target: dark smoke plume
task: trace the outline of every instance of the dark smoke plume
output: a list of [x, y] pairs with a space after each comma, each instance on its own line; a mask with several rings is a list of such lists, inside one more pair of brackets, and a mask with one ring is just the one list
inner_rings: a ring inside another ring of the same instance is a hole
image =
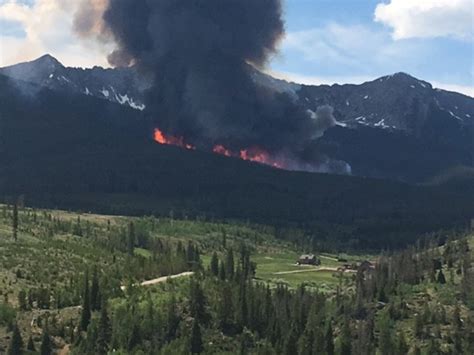
[[[256, 68], [262, 68], [276, 51], [277, 46], [284, 33], [281, 0], [110, 0], [103, 16], [103, 31], [110, 33], [118, 47], [108, 58], [112, 66], [137, 66], [141, 71], [154, 76], [154, 85], [147, 95], [147, 108], [152, 114], [157, 126], [168, 134], [184, 137], [186, 141], [202, 149], [210, 149], [217, 144], [223, 144], [230, 149], [237, 150], [256, 145], [275, 155], [283, 155], [297, 159], [305, 156], [301, 153], [333, 123], [323, 112], [324, 122], [299, 107], [288, 94], [275, 92], [254, 82], [252, 75]], [[95, 24], [84, 28], [98, 28]], [[77, 20], [78, 24], [89, 22]]]

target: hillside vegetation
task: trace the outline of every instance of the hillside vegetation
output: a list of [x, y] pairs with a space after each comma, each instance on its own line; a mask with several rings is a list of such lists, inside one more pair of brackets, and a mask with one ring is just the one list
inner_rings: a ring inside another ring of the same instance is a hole
[[[211, 223], [199, 219], [143, 218], [72, 213], [58, 210], [38, 210], [4, 205], [0, 207], [0, 354], [18, 347], [31, 354], [47, 349], [76, 354], [184, 354], [192, 353], [225, 354], [472, 354], [474, 350], [474, 272], [472, 263], [474, 235], [453, 232], [436, 234], [407, 249], [380, 255], [347, 254], [332, 245], [288, 242], [275, 227], [246, 223]], [[301, 253], [315, 251], [322, 263], [317, 266], [297, 266], [295, 262]], [[375, 267], [339, 270], [366, 260], [373, 262]], [[182, 276], [166, 281], [161, 279], [139, 287], [140, 282], [168, 275]], [[298, 235], [302, 230], [293, 229], [290, 234]]]
[[16, 82], [0, 76], [0, 175], [0, 197], [12, 203], [21, 195], [29, 206], [82, 210], [108, 214], [174, 216], [182, 219], [199, 217], [208, 220], [236, 220], [271, 225], [282, 229], [295, 227], [304, 231], [305, 236], [350, 249], [369, 248], [379, 250], [386, 246], [401, 247], [413, 241], [418, 235], [443, 228], [464, 227], [474, 214], [474, 197], [468, 191], [447, 186], [415, 186], [396, 182], [347, 176], [290, 172], [216, 155], [159, 145], [150, 139], [152, 128], [141, 113], [90, 97], [80, 97], [65, 93], [61, 94], [29, 84]]

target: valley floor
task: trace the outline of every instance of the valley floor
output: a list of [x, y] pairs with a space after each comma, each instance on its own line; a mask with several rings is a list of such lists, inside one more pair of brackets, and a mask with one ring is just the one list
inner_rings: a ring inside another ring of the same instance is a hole
[[[114, 349], [120, 354], [164, 354], [187, 353], [193, 345], [200, 353], [229, 354], [244, 350], [253, 354], [311, 354], [320, 346], [333, 346], [336, 353], [344, 354], [347, 341], [353, 354], [362, 354], [368, 349], [385, 355], [384, 348], [392, 347], [393, 354], [402, 354], [405, 348], [411, 353], [430, 353], [435, 348], [441, 353], [468, 353], [474, 346], [473, 328], [474, 284], [471, 272], [474, 235], [453, 235], [440, 246], [429, 245], [388, 255], [378, 255], [316, 252], [320, 265], [297, 265], [297, 260], [304, 250], [295, 243], [276, 238], [272, 227], [235, 223], [215, 223], [200, 221], [81, 214], [55, 210], [14, 209], [0, 204], [0, 354], [12, 347], [15, 334], [20, 334], [24, 347], [38, 350], [48, 338], [51, 349], [60, 354], [101, 354]], [[363, 270], [357, 266], [366, 261], [371, 266]], [[12, 221], [17, 217], [16, 240]], [[373, 335], [369, 339], [361, 335], [364, 330]]]

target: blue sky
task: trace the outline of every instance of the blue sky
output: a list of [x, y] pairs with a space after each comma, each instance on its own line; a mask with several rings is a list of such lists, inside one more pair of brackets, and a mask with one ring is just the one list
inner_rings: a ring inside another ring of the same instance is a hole
[[[473, 22], [474, 2], [470, 0], [285, 0], [284, 4], [287, 35], [280, 45], [280, 52], [269, 62], [268, 71], [276, 76], [299, 82], [312, 83], [358, 83], [391, 73], [402, 71], [431, 82], [436, 86], [463, 92], [474, 96], [474, 33]], [[106, 65], [105, 56], [109, 48], [89, 40], [76, 38], [71, 31], [72, 17], [76, 7], [82, 0], [0, 0], [0, 66], [24, 60], [30, 60], [46, 52], [50, 53], [67, 65], [78, 66]]]

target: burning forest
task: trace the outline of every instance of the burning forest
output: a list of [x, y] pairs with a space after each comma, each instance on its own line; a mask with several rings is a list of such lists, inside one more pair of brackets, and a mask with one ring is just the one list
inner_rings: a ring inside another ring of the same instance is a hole
[[351, 173], [347, 163], [331, 159], [317, 151], [315, 141], [336, 123], [330, 107], [323, 107], [315, 113], [308, 112], [296, 104], [291, 96], [285, 93], [278, 93], [259, 85], [253, 80], [252, 72], [264, 68], [271, 56], [276, 53], [279, 42], [284, 35], [281, 0], [172, 0], [89, 0], [76, 15], [76, 31], [82, 35], [94, 35], [104, 41], [113, 41], [117, 47], [108, 57], [111, 66], [134, 66], [145, 76], [153, 78], [153, 84], [147, 93], [146, 111], [155, 126], [154, 139], [161, 144], [169, 144], [189, 149], [197, 149], [265, 164], [281, 169], [344, 173]]

